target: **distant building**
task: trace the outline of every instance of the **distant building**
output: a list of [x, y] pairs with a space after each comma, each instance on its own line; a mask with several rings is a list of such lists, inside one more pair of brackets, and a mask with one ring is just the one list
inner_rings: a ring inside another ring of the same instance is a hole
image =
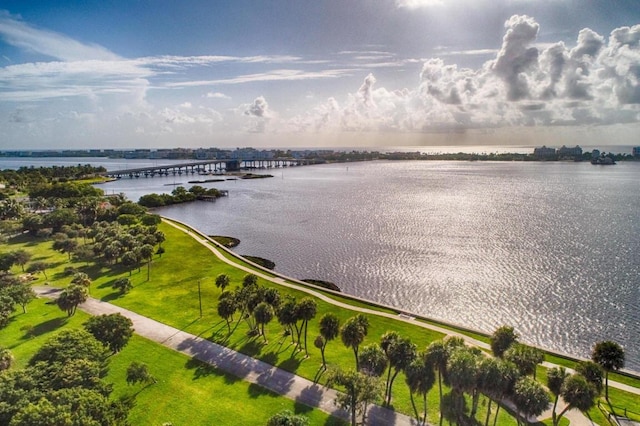
[[581, 147], [577, 146], [570, 148], [563, 145], [560, 149], [557, 150], [557, 153], [558, 157], [563, 158], [569, 158], [567, 157], [574, 158], [581, 157], [583, 152]]
[[633, 147], [632, 151], [632, 155], [636, 158], [640, 158], [640, 146], [636, 147]]
[[555, 156], [557, 151], [553, 148], [549, 148], [545, 146], [543, 146], [534, 149], [534, 155], [538, 158], [550, 158]]

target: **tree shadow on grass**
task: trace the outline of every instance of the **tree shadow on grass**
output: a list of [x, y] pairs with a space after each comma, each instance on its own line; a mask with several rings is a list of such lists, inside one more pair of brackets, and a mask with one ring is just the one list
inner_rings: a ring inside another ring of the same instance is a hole
[[295, 373], [300, 366], [302, 362], [302, 358], [296, 358], [295, 355], [284, 360], [279, 364], [277, 366], [280, 368], [290, 372], [294, 372]]
[[248, 355], [252, 357], [257, 357], [260, 353], [265, 342], [252, 338], [244, 343], [243, 345], [238, 348], [238, 351], [244, 354]]
[[57, 329], [64, 325], [67, 321], [68, 317], [58, 317], [43, 322], [34, 326], [27, 326], [22, 328], [25, 329], [25, 333], [22, 337], [23, 341], [24, 340], [36, 337], [47, 333]]
[[114, 291], [102, 297], [100, 300], [104, 302], [110, 302], [114, 300], [118, 299], [124, 296], [123, 294], [122, 294], [118, 291]]

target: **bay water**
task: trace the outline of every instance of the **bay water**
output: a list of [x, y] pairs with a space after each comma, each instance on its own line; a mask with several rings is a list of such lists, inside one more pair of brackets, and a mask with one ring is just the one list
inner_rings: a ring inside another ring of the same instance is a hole
[[[242, 240], [235, 252], [267, 258], [276, 263], [276, 271], [299, 279], [312, 278], [335, 282], [343, 291], [429, 317], [488, 332], [504, 324], [513, 325], [524, 342], [587, 359], [595, 341], [614, 340], [625, 346], [628, 370], [640, 371], [640, 162], [621, 162], [614, 166], [595, 166], [588, 163], [556, 162], [530, 162], [376, 161], [272, 169], [259, 172], [273, 174], [272, 179], [232, 180], [200, 185], [228, 190], [230, 195], [213, 202], [196, 202], [157, 209], [159, 213], [185, 222], [208, 234], [233, 236]], [[149, 192], [170, 192], [176, 185], [191, 186], [188, 181], [205, 177], [187, 175], [150, 178], [124, 179], [100, 185], [108, 193], [125, 193], [132, 201]], [[77, 158], [72, 164], [91, 162], [112, 169], [139, 167], [152, 162], [92, 161]]]

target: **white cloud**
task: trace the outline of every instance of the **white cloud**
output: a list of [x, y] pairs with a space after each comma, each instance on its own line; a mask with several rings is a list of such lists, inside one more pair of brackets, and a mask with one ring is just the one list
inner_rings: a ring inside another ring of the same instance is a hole
[[35, 28], [13, 17], [6, 12], [0, 12], [0, 35], [8, 44], [65, 61], [86, 60], [114, 60], [119, 59], [118, 55], [99, 45], [79, 42], [64, 35], [54, 32]]
[[168, 83], [165, 85], [168, 87], [189, 87], [234, 84], [254, 83], [259, 82], [286, 81], [296, 81], [335, 78], [350, 74], [352, 70], [348, 69], [335, 69], [320, 71], [306, 71], [291, 69], [281, 69], [263, 73], [242, 75], [223, 79], [211, 80], [203, 80]]
[[231, 99], [231, 97], [219, 92], [208, 92], [205, 96], [206, 98], [219, 99]]

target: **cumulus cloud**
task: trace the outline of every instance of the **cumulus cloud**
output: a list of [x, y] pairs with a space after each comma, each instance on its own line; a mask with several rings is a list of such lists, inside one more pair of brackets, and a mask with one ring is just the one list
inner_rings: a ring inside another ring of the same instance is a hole
[[307, 129], [312, 128], [318, 131], [360, 131], [445, 132], [516, 126], [554, 126], [607, 124], [640, 122], [640, 25], [615, 29], [611, 33], [607, 44], [606, 38], [587, 28], [580, 31], [571, 49], [562, 42], [539, 45], [536, 39], [541, 28], [534, 18], [522, 15], [514, 15], [505, 22], [505, 32], [500, 49], [479, 69], [460, 68], [454, 64], [447, 64], [441, 57], [424, 60], [417, 87], [391, 91], [380, 86], [373, 74], [367, 75], [360, 87], [340, 104], [333, 98], [313, 111], [313, 117], [296, 118], [296, 123]]

